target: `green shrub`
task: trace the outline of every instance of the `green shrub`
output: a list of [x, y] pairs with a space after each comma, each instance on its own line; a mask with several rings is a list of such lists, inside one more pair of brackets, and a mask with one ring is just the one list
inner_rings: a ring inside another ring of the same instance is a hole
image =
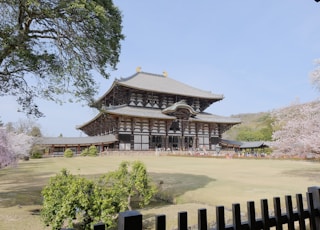
[[69, 148], [67, 148], [64, 153], [64, 157], [70, 158], [73, 157], [73, 151]]
[[91, 145], [90, 147], [83, 150], [82, 149], [81, 156], [98, 156], [98, 150], [96, 146], [95, 145]]
[[38, 159], [43, 157], [44, 150], [41, 146], [37, 145], [34, 145], [31, 150], [30, 153], [30, 158], [33, 159]]
[[89, 147], [88, 154], [88, 156], [97, 156], [98, 154], [98, 150], [96, 146], [92, 145]]
[[42, 153], [37, 151], [38, 152], [34, 152], [30, 155], [31, 159], [39, 159], [43, 157], [43, 154]]
[[86, 148], [82, 150], [80, 155], [83, 156], [88, 156], [89, 150], [90, 149]]
[[61, 229], [65, 223], [69, 229], [81, 226], [81, 228], [75, 228], [85, 230], [92, 229], [94, 223], [103, 222], [111, 229], [116, 226], [116, 222], [118, 213], [128, 210], [132, 210], [133, 199], [138, 202], [140, 208], [144, 207], [150, 203], [151, 199], [155, 196], [157, 189], [148, 173], [144, 164], [140, 160], [132, 163], [128, 162], [122, 162], [116, 171], [109, 172], [100, 177], [98, 181], [85, 178], [78, 175], [73, 175], [65, 169], [55, 176], [50, 179], [48, 185], [45, 186], [41, 193], [43, 197], [43, 206], [41, 210], [41, 218], [45, 225], [49, 225], [54, 229]]

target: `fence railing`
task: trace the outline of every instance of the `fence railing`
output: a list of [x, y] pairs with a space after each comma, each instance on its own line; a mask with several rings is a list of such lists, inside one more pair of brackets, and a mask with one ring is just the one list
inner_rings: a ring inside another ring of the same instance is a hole
[[[247, 219], [242, 221], [241, 216], [240, 204], [233, 204], [232, 209], [232, 224], [226, 225], [225, 206], [220, 206], [216, 207], [216, 222], [215, 227], [210, 228], [216, 230], [264, 230], [272, 228], [278, 230], [286, 229], [291, 230], [299, 229], [302, 230], [320, 230], [320, 187], [309, 187], [306, 195], [307, 207], [305, 208], [303, 203], [304, 199], [302, 194], [296, 194], [296, 207], [294, 210], [293, 207], [292, 196], [289, 195], [285, 196], [285, 209], [281, 207], [280, 197], [273, 198], [273, 209], [269, 209], [268, 200], [264, 199], [260, 200], [261, 210], [261, 218], [256, 218], [257, 214], [256, 212], [255, 203], [252, 201], [247, 202]], [[118, 230], [143, 230], [143, 225], [142, 215], [137, 211], [127, 211], [119, 214], [118, 225]], [[198, 209], [198, 230], [208, 230], [207, 211], [206, 209]], [[188, 225], [188, 217], [187, 212], [179, 212], [177, 218], [177, 230], [186, 230], [190, 229]], [[166, 215], [156, 215], [154, 230], [166, 230]], [[98, 224], [94, 226], [94, 230], [105, 230], [105, 224]]]

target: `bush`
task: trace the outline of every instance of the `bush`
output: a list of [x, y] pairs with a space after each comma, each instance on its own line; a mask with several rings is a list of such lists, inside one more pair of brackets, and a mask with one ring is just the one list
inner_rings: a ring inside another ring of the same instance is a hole
[[96, 146], [92, 145], [90, 147], [83, 150], [82, 149], [81, 156], [98, 156], [98, 150]]
[[87, 148], [83, 149], [81, 152], [81, 156], [88, 156], [89, 149]]
[[33, 152], [30, 156], [31, 159], [39, 159], [43, 157], [43, 154], [40, 152]]
[[33, 159], [39, 159], [43, 157], [44, 150], [41, 146], [37, 145], [34, 145], [31, 150], [30, 153], [30, 158]]
[[62, 227], [75, 228], [75, 225], [80, 226], [82, 230], [92, 229], [94, 223], [103, 222], [111, 229], [116, 226], [118, 213], [127, 210], [131, 210], [131, 204], [136, 197], [140, 207], [146, 207], [149, 203], [156, 193], [156, 187], [147, 173], [145, 165], [141, 161], [137, 161], [132, 164], [128, 162], [121, 162], [118, 170], [110, 172], [100, 177], [100, 180], [91, 180], [77, 175], [73, 175], [65, 169], [55, 176], [50, 179], [49, 184], [45, 186], [41, 193], [43, 197], [43, 206], [41, 210], [41, 218], [45, 225], [51, 225], [52, 229], [61, 229]]
[[64, 157], [70, 158], [73, 157], [73, 151], [69, 148], [67, 148], [64, 153]]
[[97, 156], [98, 154], [98, 150], [96, 146], [92, 145], [89, 147], [88, 156]]

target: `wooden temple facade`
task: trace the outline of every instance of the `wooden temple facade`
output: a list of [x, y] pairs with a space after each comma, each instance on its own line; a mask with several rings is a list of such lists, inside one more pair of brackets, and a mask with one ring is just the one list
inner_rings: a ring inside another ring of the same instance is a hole
[[234, 125], [240, 123], [240, 119], [213, 115], [204, 111], [213, 103], [223, 99], [223, 95], [216, 94], [193, 87], [177, 81], [167, 76], [147, 73], [139, 71], [131, 77], [126, 78], [116, 79], [110, 88], [101, 98], [96, 101], [96, 105], [99, 109], [99, 114], [91, 120], [84, 124], [77, 127], [89, 136], [97, 136], [114, 135], [117, 139], [107, 147], [110, 149], [125, 150], [151, 150], [155, 149], [170, 150], [181, 150], [196, 149], [200, 148], [208, 150], [214, 149], [219, 142], [221, 138], [222, 133]]

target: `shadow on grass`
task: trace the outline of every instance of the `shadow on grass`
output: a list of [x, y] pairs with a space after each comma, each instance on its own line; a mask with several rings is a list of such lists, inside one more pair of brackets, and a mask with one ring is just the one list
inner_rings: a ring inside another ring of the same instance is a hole
[[320, 181], [319, 172], [320, 174], [320, 168], [312, 168], [310, 169], [304, 168], [297, 170], [288, 170], [283, 172], [284, 175], [288, 175], [294, 177], [304, 177], [308, 178], [308, 180], [316, 181]]
[[1, 183], [0, 188], [1, 186], [0, 195], [0, 207], [8, 207], [30, 205], [38, 205], [42, 203], [41, 191], [43, 187], [47, 182], [49, 176], [42, 174], [38, 176], [34, 175], [30, 175], [30, 173], [26, 170], [22, 170], [13, 176], [6, 177]]
[[150, 174], [154, 181], [158, 186], [159, 192], [157, 196], [158, 199], [166, 203], [175, 203], [175, 198], [180, 196], [189, 191], [195, 190], [203, 187], [207, 185], [207, 184], [216, 180], [204, 175], [183, 174], [181, 173], [150, 173]]
[[[50, 173], [33, 174], [30, 170], [25, 169], [21, 170], [17, 169], [18, 170], [10, 175], [4, 175], [0, 171], [0, 177], [3, 176], [0, 185], [0, 207], [4, 208], [16, 206], [35, 205], [42, 205], [42, 197], [41, 192], [44, 187], [49, 183], [50, 177], [55, 176]], [[100, 173], [99, 175], [91, 175], [85, 177], [92, 179], [101, 177]]]
[[[10, 169], [15, 171], [0, 172], [0, 176], [2, 180], [0, 186], [0, 207], [8, 207], [30, 205], [42, 205], [42, 200], [41, 191], [48, 182], [51, 175], [53, 174], [45, 173], [38, 174], [26, 169], [21, 169], [18, 168], [14, 169]], [[158, 186], [159, 192], [157, 196], [156, 201], [151, 203], [151, 206], [159, 206], [170, 203], [174, 203], [174, 199], [188, 191], [191, 191], [202, 187], [215, 180], [204, 175], [198, 175], [175, 173], [150, 173], [150, 175], [154, 181]], [[87, 178], [92, 179], [99, 178], [101, 174], [87, 176]]]

